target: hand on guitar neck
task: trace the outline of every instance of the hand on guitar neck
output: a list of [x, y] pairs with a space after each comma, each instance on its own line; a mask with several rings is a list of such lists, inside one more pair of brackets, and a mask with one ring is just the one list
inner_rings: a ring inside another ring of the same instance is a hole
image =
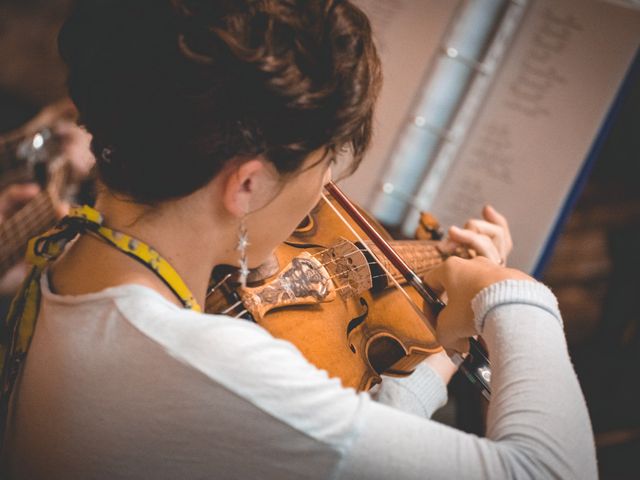
[[25, 246], [28, 239], [47, 229], [68, 212], [69, 204], [61, 199], [55, 194], [48, 193], [51, 189], [42, 190], [38, 184], [29, 183], [27, 184], [13, 184], [0, 193], [0, 296], [8, 296], [13, 295], [21, 283], [27, 270], [27, 265], [22, 260]]
[[[67, 102], [61, 102], [45, 109], [35, 118], [20, 129], [0, 138], [0, 168], [4, 178], [10, 178], [18, 183], [5, 184], [0, 191], [0, 277], [0, 294], [11, 289], [20, 275], [7, 274], [21, 260], [28, 239], [48, 229], [67, 213], [70, 201], [81, 182], [88, 177], [95, 161], [90, 150], [90, 135], [74, 123], [73, 111]], [[26, 145], [34, 151], [20, 157], [16, 151]]]
[[0, 224], [11, 217], [31, 200], [37, 196], [40, 191], [40, 189], [38, 185], [34, 183], [27, 183], [25, 184], [15, 184], [0, 192]]
[[[37, 184], [31, 183], [26, 184], [16, 184], [12, 185], [0, 192], [0, 229], [6, 220], [12, 217], [23, 207], [38, 196], [41, 190]], [[13, 294], [22, 281], [26, 270], [26, 265], [22, 262], [18, 262], [0, 276], [0, 296], [7, 296]], [[8, 245], [3, 244], [1, 248], [0, 257], [10, 248]]]

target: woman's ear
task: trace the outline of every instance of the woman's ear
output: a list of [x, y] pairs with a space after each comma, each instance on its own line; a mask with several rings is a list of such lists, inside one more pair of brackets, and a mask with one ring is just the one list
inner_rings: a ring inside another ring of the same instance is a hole
[[225, 178], [222, 185], [223, 191], [222, 197], [224, 206], [229, 213], [239, 218], [265, 205], [277, 195], [278, 176], [274, 167], [264, 160], [256, 158], [239, 164], [231, 164], [229, 173]]

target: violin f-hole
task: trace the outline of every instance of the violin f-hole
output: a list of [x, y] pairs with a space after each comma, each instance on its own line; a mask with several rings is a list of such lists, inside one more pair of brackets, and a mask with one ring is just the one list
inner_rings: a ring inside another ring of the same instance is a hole
[[[354, 330], [364, 322], [369, 313], [369, 306], [367, 302], [364, 298], [360, 297], [359, 301], [361, 305], [364, 309], [364, 312], [350, 321], [347, 327], [347, 339], [353, 330]], [[356, 353], [356, 349], [354, 345], [349, 341], [349, 347], [353, 353]]]

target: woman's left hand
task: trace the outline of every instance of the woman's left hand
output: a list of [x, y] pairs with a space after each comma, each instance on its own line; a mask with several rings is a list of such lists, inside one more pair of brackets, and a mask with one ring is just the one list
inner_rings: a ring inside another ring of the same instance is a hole
[[[482, 213], [483, 219], [470, 219], [463, 228], [453, 226], [449, 230], [449, 240], [458, 245], [473, 249], [479, 255], [485, 257], [499, 265], [506, 266], [507, 258], [513, 247], [512, 239], [507, 220], [491, 206], [487, 205], [483, 209]], [[446, 385], [457, 370], [457, 366], [453, 364], [446, 352], [444, 351], [429, 356], [425, 361], [443, 380]], [[445, 293], [442, 298], [447, 298]]]
[[461, 228], [454, 226], [449, 229], [449, 239], [456, 243], [472, 249], [479, 255], [487, 258], [500, 265], [505, 266], [508, 257], [513, 247], [512, 239], [507, 220], [491, 206], [487, 204], [483, 209], [482, 213], [483, 219], [471, 219]]

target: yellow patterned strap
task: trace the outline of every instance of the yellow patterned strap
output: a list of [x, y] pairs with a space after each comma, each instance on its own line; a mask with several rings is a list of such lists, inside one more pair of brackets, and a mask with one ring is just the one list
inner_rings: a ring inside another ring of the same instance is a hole
[[70, 209], [69, 217], [84, 219], [90, 226], [90, 231], [119, 250], [134, 258], [152, 270], [173, 292], [186, 308], [200, 312], [201, 308], [190, 290], [176, 271], [159, 253], [147, 244], [128, 235], [106, 227], [102, 225], [102, 218], [99, 212], [87, 206], [83, 206]]
[[75, 234], [88, 232], [95, 235], [124, 253], [134, 258], [154, 272], [173, 292], [186, 308], [201, 312], [202, 309], [189, 289], [174, 268], [155, 250], [147, 244], [128, 235], [104, 226], [102, 216], [97, 210], [85, 205], [85, 206], [71, 208], [68, 216], [53, 230], [31, 240], [27, 252], [27, 260], [35, 266], [43, 267], [53, 258], [57, 258], [62, 252], [68, 240], [64, 238], [60, 241], [60, 231], [64, 232], [70, 228], [75, 230]]
[[174, 293], [186, 308], [198, 311], [203, 311], [191, 292], [174, 268], [152, 248], [146, 244], [130, 236], [103, 226], [103, 218], [99, 212], [88, 206], [71, 208], [69, 215], [60, 221], [57, 226], [29, 242], [26, 259], [34, 265], [13, 301], [5, 322], [0, 327], [0, 368], [2, 372], [2, 387], [0, 405], [0, 448], [4, 433], [10, 396], [33, 336], [40, 304], [40, 278], [47, 265], [60, 256], [69, 242], [79, 234], [90, 233], [137, 260], [152, 270]]

